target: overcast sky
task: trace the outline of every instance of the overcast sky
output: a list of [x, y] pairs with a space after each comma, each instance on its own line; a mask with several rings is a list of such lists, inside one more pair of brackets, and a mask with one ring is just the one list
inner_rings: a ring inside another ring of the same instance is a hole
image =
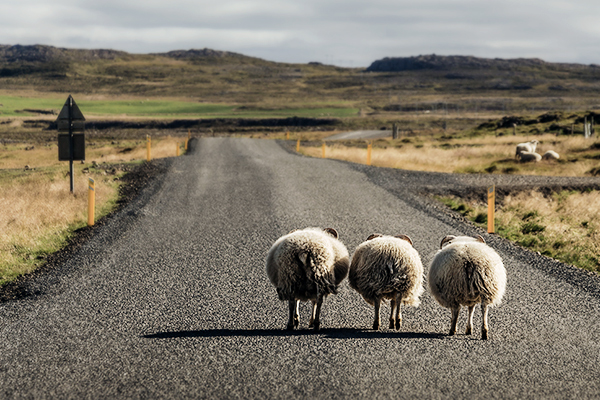
[[78, 0], [0, 0], [0, 44], [44, 44], [59, 47], [93, 49], [100, 48], [122, 50], [132, 53], [152, 53], [183, 49], [202, 48], [230, 51], [278, 62], [304, 63], [315, 61], [349, 67], [365, 67], [384, 57], [401, 57], [435, 53], [441, 55], [470, 55], [489, 58], [535, 57], [554, 62], [600, 63], [600, 0], [590, 0], [346, 0]]

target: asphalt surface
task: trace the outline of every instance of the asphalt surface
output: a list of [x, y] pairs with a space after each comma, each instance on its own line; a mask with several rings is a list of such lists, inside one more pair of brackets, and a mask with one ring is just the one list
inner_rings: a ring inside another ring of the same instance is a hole
[[[102, 226], [72, 256], [52, 270], [26, 282], [28, 297], [0, 303], [0, 398], [534, 398], [599, 398], [600, 394], [600, 278], [522, 249], [492, 235], [483, 234], [504, 260], [509, 277], [503, 304], [490, 310], [490, 341], [480, 341], [480, 309], [475, 310], [475, 335], [465, 336], [466, 309], [460, 314], [458, 335], [449, 338], [450, 312], [438, 305], [426, 291], [418, 308], [404, 308], [402, 330], [370, 330], [373, 309], [344, 282], [339, 293], [324, 300], [320, 333], [308, 329], [309, 305], [301, 305], [299, 331], [286, 332], [287, 305], [280, 302], [264, 271], [264, 259], [274, 240], [293, 229], [311, 226], [334, 227], [351, 253], [370, 233], [409, 234], [425, 265], [429, 264], [445, 234], [481, 234], [476, 228], [417, 194], [421, 190], [445, 184], [466, 185], [468, 178], [383, 169], [294, 155], [274, 141], [245, 139], [201, 138], [192, 154], [170, 160], [166, 174], [148, 184], [139, 196]], [[382, 307], [382, 322], [388, 319], [389, 303]], [[473, 177], [474, 184], [487, 185], [486, 178]], [[524, 186], [535, 184], [523, 177]]]

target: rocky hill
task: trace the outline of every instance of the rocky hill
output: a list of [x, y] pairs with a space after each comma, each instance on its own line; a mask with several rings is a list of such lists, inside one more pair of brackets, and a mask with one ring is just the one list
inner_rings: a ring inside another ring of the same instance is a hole
[[449, 71], [462, 70], [507, 70], [519, 71], [535, 69], [549, 69], [571, 71], [585, 69], [591, 69], [600, 72], [600, 67], [596, 65], [591, 65], [556, 63], [551, 63], [535, 58], [503, 59], [497, 58], [493, 59], [481, 58], [470, 56], [441, 56], [432, 54], [407, 57], [386, 58], [373, 62], [366, 70], [370, 72], [393, 72], [427, 70]]

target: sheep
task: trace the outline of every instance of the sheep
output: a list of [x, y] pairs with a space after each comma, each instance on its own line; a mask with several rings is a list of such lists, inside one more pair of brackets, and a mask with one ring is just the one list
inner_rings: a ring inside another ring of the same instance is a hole
[[542, 159], [547, 160], [556, 160], [560, 158], [559, 154], [556, 152], [552, 150], [548, 150], [550, 151], [545, 152], [543, 156], [542, 155]]
[[506, 289], [506, 272], [501, 257], [491, 248], [486, 244], [484, 239], [479, 235], [475, 238], [463, 236], [458, 237], [450, 235], [445, 237], [441, 243], [441, 248], [436, 254], [431, 264], [428, 276], [429, 291], [440, 305], [452, 309], [452, 317], [449, 335], [455, 334], [461, 305], [468, 307], [468, 321], [466, 331], [467, 336], [472, 333], [473, 315], [474, 307], [477, 303], [481, 303], [482, 313], [482, 340], [488, 339], [488, 307], [499, 305]]
[[537, 153], [533, 152], [522, 152], [518, 154], [518, 156], [521, 162], [539, 162], [542, 158], [542, 156]]
[[517, 144], [515, 157], [518, 157], [520, 153], [525, 152], [529, 152], [534, 153], [539, 142], [536, 140], [531, 140], [533, 141]]
[[266, 260], [266, 271], [269, 279], [275, 287], [280, 300], [289, 302], [289, 317], [287, 325], [287, 330], [293, 330], [299, 326], [298, 306], [300, 301], [311, 301], [313, 306], [309, 326], [318, 331], [320, 327], [320, 311], [324, 297], [330, 294], [335, 294], [340, 283], [346, 278], [349, 268], [349, 255], [347, 249], [338, 239], [338, 233], [334, 228], [308, 228], [300, 230], [296, 230], [279, 238], [273, 245], [269, 251]]
[[423, 292], [423, 266], [418, 252], [413, 248], [411, 239], [405, 235], [400, 235], [395, 237], [373, 234], [357, 247], [353, 255], [348, 279], [351, 287], [361, 294], [366, 302], [375, 307], [375, 315], [373, 325], [373, 330], [378, 330], [380, 325], [380, 304], [382, 299], [391, 299], [391, 313], [389, 323], [389, 328], [398, 330], [402, 323], [401, 304], [410, 305], [416, 307], [421, 303], [419, 297]]

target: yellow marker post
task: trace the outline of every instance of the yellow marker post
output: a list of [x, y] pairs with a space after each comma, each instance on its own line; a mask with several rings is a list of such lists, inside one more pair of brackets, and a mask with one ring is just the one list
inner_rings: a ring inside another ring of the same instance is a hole
[[188, 145], [189, 139], [186, 139], [185, 144], [185, 148], [183, 148], [187, 151], [188, 149]]
[[286, 140], [289, 140], [290, 138], [290, 132], [288, 132], [290, 131], [286, 132]]
[[149, 162], [151, 159], [151, 138], [148, 134], [147, 136], [147, 161]]
[[176, 156], [178, 157], [180, 154], [180, 145], [177, 141], [176, 146]]
[[324, 142], [322, 145], [322, 158], [325, 158], [326, 156], [326, 145]]
[[367, 146], [367, 165], [371, 165], [372, 146], [372, 145], [370, 142]]
[[495, 187], [493, 184], [492, 186], [488, 188], [488, 233], [495, 233], [494, 219], [495, 217]]
[[95, 215], [95, 181], [91, 178], [89, 178], [88, 195], [88, 226], [92, 226], [94, 225]]
[[300, 139], [298, 139], [296, 145], [296, 152], [299, 152], [300, 150]]

